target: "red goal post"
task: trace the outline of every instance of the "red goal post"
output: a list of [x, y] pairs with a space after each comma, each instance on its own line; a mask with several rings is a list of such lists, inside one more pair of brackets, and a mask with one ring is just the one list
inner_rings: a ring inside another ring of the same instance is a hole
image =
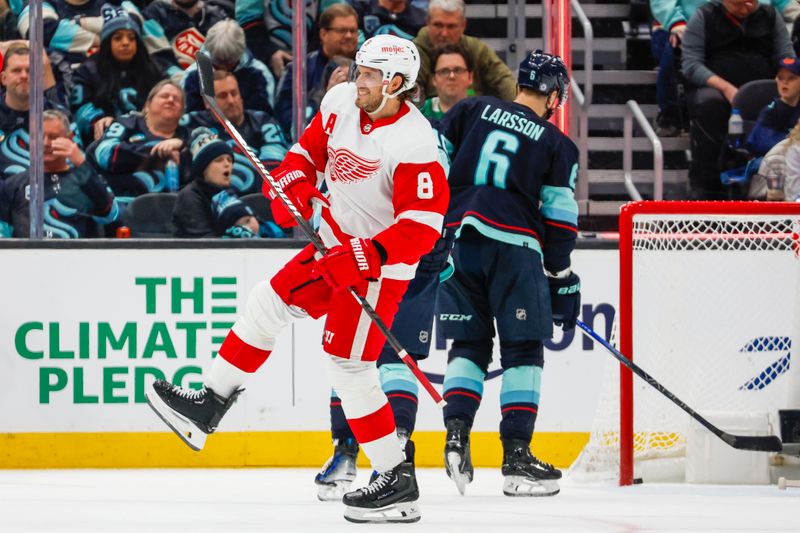
[[[675, 256], [680, 263], [695, 251], [710, 257], [720, 256], [729, 264], [748, 261], [740, 252], [766, 251], [792, 257], [797, 264], [798, 228], [800, 224], [800, 203], [778, 202], [690, 202], [686, 201], [666, 202], [647, 201], [627, 204], [621, 209], [619, 226], [620, 234], [619, 246], [620, 254], [619, 334], [620, 352], [637, 362], [637, 347], [634, 342], [636, 322], [635, 291], [644, 289], [634, 286], [638, 268], [646, 268], [637, 263], [637, 253], [654, 256], [656, 266], [659, 254]], [[619, 481], [621, 485], [631, 485], [634, 480], [634, 387], [631, 371], [620, 366], [619, 391]], [[699, 294], [675, 294], [673, 298], [692, 297], [702, 298]], [[795, 299], [799, 290], [795, 273], [793, 282]], [[664, 279], [650, 279], [651, 283], [660, 284]], [[703, 267], [699, 262], [690, 275]], [[653, 369], [652, 373], [656, 379], [662, 379]], [[729, 257], [741, 257], [741, 260], [731, 261]], [[719, 277], [711, 271], [710, 278]], [[733, 323], [722, 326], [738, 327]], [[677, 317], [665, 316], [667, 321]], [[793, 323], [796, 330], [796, 315]], [[691, 396], [686, 399], [691, 405]], [[698, 351], [705, 350], [698, 345]]]

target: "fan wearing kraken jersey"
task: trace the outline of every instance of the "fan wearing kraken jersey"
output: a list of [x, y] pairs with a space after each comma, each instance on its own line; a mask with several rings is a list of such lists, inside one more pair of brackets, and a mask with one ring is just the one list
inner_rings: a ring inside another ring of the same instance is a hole
[[570, 257], [577, 235], [577, 206], [574, 197], [578, 152], [574, 144], [546, 119], [567, 99], [569, 77], [561, 58], [536, 51], [528, 55], [519, 67], [517, 96], [512, 103], [485, 96], [460, 101], [445, 116], [439, 126], [452, 157], [449, 179], [453, 195], [446, 219], [447, 229], [457, 231], [453, 252], [455, 275], [443, 285], [437, 304], [443, 335], [453, 340], [444, 382], [446, 438], [445, 467], [462, 494], [473, 475], [469, 449], [469, 432], [482, 397], [483, 383], [492, 355], [496, 321], [500, 346], [500, 362], [504, 371], [500, 396], [501, 412], [500, 434], [504, 451], [502, 472], [505, 478], [504, 493], [510, 496], [540, 496], [557, 494], [560, 471], [532, 456], [529, 447], [538, 410], [542, 369], [544, 363], [543, 340], [552, 337], [553, 322], [566, 330], [574, 328], [580, 302], [580, 282], [570, 268]]
[[[275, 180], [303, 218], [310, 218], [317, 203], [323, 204], [319, 234], [328, 251], [322, 256], [309, 244], [269, 281], [253, 288], [245, 310], [224, 341], [200, 391], [179, 388], [164, 381], [156, 381], [146, 397], [153, 408], [186, 443], [198, 451], [232, 403], [246, 379], [266, 361], [281, 330], [294, 319], [327, 315], [323, 339], [330, 379], [356, 437], [378, 475], [368, 486], [344, 495], [345, 517], [355, 522], [419, 521], [418, 490], [413, 465], [404, 458], [390, 405], [381, 389], [376, 363], [385, 339], [350, 291], [355, 290], [368, 301], [388, 327], [422, 255], [430, 251], [440, 235], [449, 193], [444, 170], [439, 162], [437, 137], [422, 114], [406, 101], [414, 87], [420, 60], [415, 46], [408, 40], [386, 35], [367, 40], [356, 55], [357, 73], [354, 83], [342, 83], [327, 93], [316, 116], [273, 175]], [[272, 211], [276, 223], [288, 227], [296, 222], [281, 198], [265, 185], [265, 192], [273, 197]], [[318, 191], [324, 180], [330, 195], [326, 198]]]

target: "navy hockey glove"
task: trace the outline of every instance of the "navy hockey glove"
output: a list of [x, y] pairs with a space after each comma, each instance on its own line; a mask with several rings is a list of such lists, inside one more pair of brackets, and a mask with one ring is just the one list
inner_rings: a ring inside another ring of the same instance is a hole
[[548, 277], [550, 290], [553, 321], [556, 326], [562, 326], [562, 331], [568, 331], [574, 329], [580, 312], [581, 295], [580, 294], [580, 279], [573, 271], [565, 277], [561, 278]]

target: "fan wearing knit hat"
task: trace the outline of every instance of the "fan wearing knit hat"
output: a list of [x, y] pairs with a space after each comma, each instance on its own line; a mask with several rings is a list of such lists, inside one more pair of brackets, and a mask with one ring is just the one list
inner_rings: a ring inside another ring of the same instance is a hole
[[191, 170], [194, 180], [179, 192], [173, 212], [173, 221], [176, 228], [175, 237], [186, 238], [215, 237], [213, 236], [250, 238], [257, 237], [259, 233], [259, 224], [250, 207], [241, 202], [230, 187], [230, 183], [233, 167], [233, 152], [231, 147], [219, 138], [215, 132], [208, 128], [203, 127], [194, 129], [191, 136], [190, 149], [192, 156]]
[[72, 76], [74, 85], [71, 91], [71, 108], [76, 119], [80, 134], [87, 145], [101, 136], [114, 119], [124, 114], [141, 110], [148, 94], [155, 84], [166, 76], [159, 64], [150, 55], [143, 40], [141, 22], [123, 8], [104, 4], [101, 12], [102, 26], [99, 31], [100, 47], [96, 53], [84, 61]]

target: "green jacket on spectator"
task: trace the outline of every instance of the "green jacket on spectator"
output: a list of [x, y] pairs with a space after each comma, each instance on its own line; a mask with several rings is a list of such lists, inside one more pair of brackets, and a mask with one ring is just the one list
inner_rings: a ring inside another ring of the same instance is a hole
[[[490, 95], [506, 100], [513, 100], [516, 96], [516, 77], [505, 63], [499, 58], [495, 52], [479, 39], [471, 36], [463, 35], [459, 43], [470, 56], [472, 60], [474, 78], [473, 87], [476, 95]], [[428, 37], [428, 28], [422, 28], [413, 42], [419, 49], [421, 64], [417, 81], [424, 93], [424, 99], [434, 96], [438, 93], [432, 83], [431, 60], [435, 47]]]

